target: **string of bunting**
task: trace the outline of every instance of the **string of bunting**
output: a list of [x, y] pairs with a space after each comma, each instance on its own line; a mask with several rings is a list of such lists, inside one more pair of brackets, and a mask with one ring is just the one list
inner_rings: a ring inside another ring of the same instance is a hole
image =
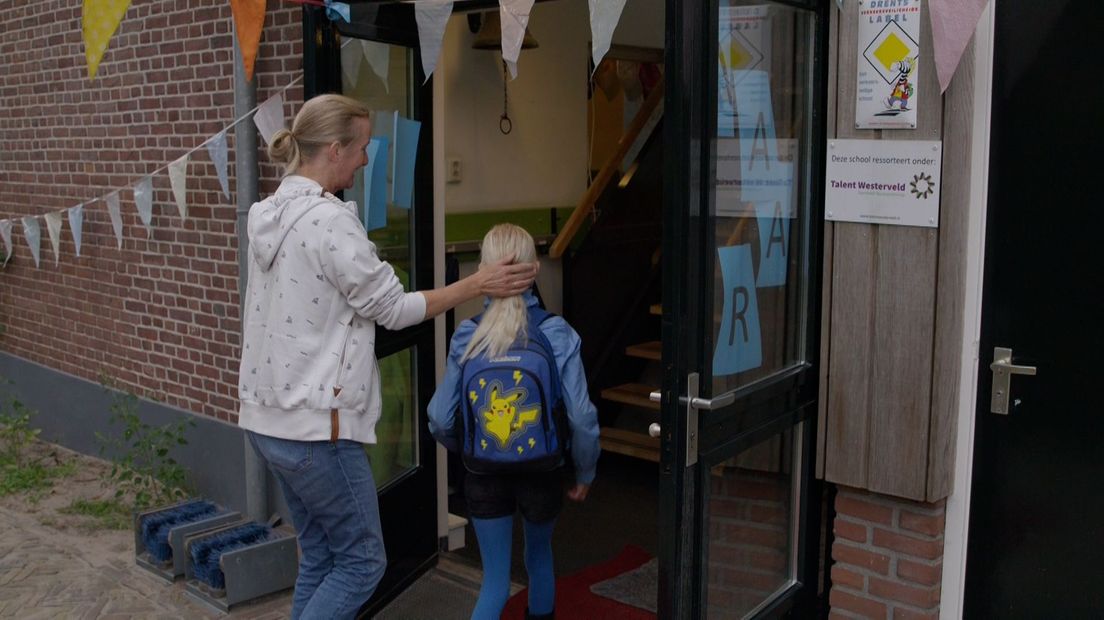
[[68, 220], [77, 256], [81, 253], [82, 231], [84, 208], [101, 201], [107, 208], [119, 250], [123, 242], [123, 229], [119, 193], [126, 188], [131, 188], [140, 221], [147, 230], [148, 235], [152, 236], [153, 177], [163, 172], [168, 173], [173, 199], [181, 219], [187, 219], [187, 167], [192, 155], [205, 147], [211, 161], [214, 165], [223, 194], [229, 199], [227, 132], [250, 117], [267, 145], [273, 133], [284, 127], [283, 105], [285, 92], [300, 82], [304, 76], [299, 75], [282, 87], [265, 101], [231, 122], [220, 131], [174, 160], [143, 176], [136, 182], [110, 189], [105, 193], [72, 207], [36, 216], [0, 220], [0, 234], [5, 250], [3, 265], [7, 264], [14, 252], [12, 234], [15, 222], [22, 224], [23, 235], [31, 251], [36, 268], [40, 266], [41, 240], [41, 228], [39, 217], [44, 219], [54, 255], [56, 265], [60, 259], [60, 239], [64, 218]]

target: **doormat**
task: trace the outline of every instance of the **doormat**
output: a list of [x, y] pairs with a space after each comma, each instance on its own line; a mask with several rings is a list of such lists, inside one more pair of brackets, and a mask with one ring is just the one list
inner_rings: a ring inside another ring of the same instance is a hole
[[[617, 556], [605, 562], [587, 567], [575, 573], [556, 579], [555, 613], [557, 618], [601, 618], [605, 620], [651, 620], [657, 617], [654, 612], [592, 592], [591, 587], [639, 568], [649, 562], [653, 557], [641, 548], [627, 544]], [[524, 620], [529, 590], [523, 589], [509, 599], [502, 615], [503, 620]], [[653, 580], [650, 589], [654, 594], [657, 582]], [[656, 598], [652, 595], [652, 604], [654, 608]]]
[[590, 591], [595, 594], [656, 613], [657, 609], [658, 579], [658, 558], [653, 558], [635, 569], [628, 571], [610, 579], [596, 583], [590, 587]]

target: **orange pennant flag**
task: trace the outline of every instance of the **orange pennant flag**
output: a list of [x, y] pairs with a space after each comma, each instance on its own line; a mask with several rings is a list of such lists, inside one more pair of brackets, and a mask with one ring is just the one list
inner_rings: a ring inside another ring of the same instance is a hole
[[230, 0], [239, 45], [242, 53], [247, 80], [251, 82], [253, 75], [255, 62], [263, 29], [266, 6], [266, 0]]

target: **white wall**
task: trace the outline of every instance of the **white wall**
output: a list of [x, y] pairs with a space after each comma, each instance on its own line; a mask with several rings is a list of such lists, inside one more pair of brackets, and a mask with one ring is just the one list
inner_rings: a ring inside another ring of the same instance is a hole
[[509, 82], [509, 114], [514, 126], [509, 136], [500, 133], [499, 122], [503, 107], [502, 65], [500, 52], [470, 49], [474, 36], [469, 30], [466, 15], [454, 14], [446, 31], [441, 62], [446, 94], [445, 127], [445, 157], [460, 157], [463, 169], [463, 181], [446, 185], [445, 201], [447, 213], [574, 205], [586, 189], [586, 116], [587, 60], [589, 33], [588, 9], [586, 0], [566, 0], [535, 5], [530, 18], [530, 31], [540, 43], [538, 48], [520, 52], [518, 78]]
[[[590, 45], [589, 9], [586, 0], [562, 0], [534, 5], [528, 27], [540, 46], [520, 53], [517, 79], [509, 81], [509, 113], [514, 128], [508, 136], [498, 130], [503, 107], [503, 78], [499, 52], [471, 49], [475, 35], [470, 32], [465, 14], [454, 14], [446, 30], [438, 75], [443, 80], [446, 100], [444, 116], [445, 158], [460, 158], [463, 171], [462, 182], [446, 184], [445, 207], [448, 213], [574, 205], [586, 190], [586, 99]], [[614, 36], [614, 44], [662, 48], [664, 33], [664, 0], [628, 0]]]

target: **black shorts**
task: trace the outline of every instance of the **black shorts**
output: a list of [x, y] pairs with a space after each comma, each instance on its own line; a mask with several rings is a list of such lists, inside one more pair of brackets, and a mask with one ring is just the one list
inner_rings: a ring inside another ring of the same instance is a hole
[[556, 517], [562, 508], [565, 490], [563, 468], [558, 468], [548, 472], [517, 474], [478, 474], [467, 472], [464, 481], [466, 501], [470, 517], [488, 519], [512, 516], [518, 509], [526, 520], [532, 523], [544, 523]]

